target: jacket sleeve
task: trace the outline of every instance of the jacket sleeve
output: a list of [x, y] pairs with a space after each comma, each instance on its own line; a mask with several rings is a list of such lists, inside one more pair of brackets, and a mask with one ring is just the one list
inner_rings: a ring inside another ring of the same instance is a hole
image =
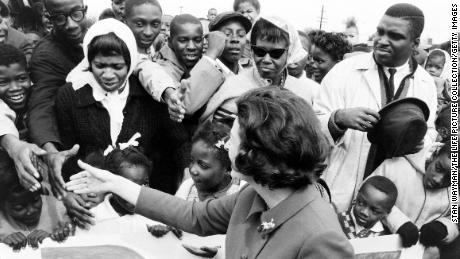
[[72, 87], [63, 86], [58, 92], [56, 97], [55, 108], [58, 129], [61, 137], [63, 149], [66, 150], [71, 148], [76, 142], [76, 135], [75, 128], [73, 124], [71, 107], [70, 107], [73, 103], [70, 93]]
[[140, 214], [146, 217], [183, 230], [187, 232], [203, 236], [218, 234], [225, 234], [227, 230], [231, 216], [240, 192], [217, 199], [210, 199], [203, 202], [189, 202], [165, 193], [149, 188], [143, 187], [139, 195], [135, 209], [136, 213]]
[[344, 235], [340, 235], [336, 232], [332, 231], [327, 232], [316, 235], [313, 240], [307, 240], [302, 247], [297, 257], [298, 259], [305, 258], [325, 259], [336, 258], [346, 259], [347, 258], [355, 258], [354, 251], [349, 241], [345, 237]]
[[158, 64], [151, 61], [147, 59], [143, 59], [138, 63], [134, 72], [138, 77], [142, 85], [148, 93], [152, 96], [155, 101], [161, 102], [163, 93], [168, 87], [175, 88], [177, 87], [177, 83], [175, 83], [169, 74]]
[[13, 135], [19, 138], [19, 133], [14, 123], [16, 116], [15, 112], [8, 107], [1, 99], [0, 101], [0, 138], [4, 135], [9, 134]]
[[217, 64], [213, 64], [208, 58], [203, 56], [190, 72], [190, 83], [187, 88], [185, 93], [184, 102], [186, 114], [193, 114], [207, 103], [211, 97], [223, 83], [225, 81], [225, 77], [223, 73], [218, 68]]
[[60, 86], [64, 85], [66, 76], [63, 72], [58, 59], [50, 59], [51, 53], [37, 49], [32, 58], [30, 67], [31, 69], [31, 74], [34, 84], [32, 88], [28, 109], [28, 126], [31, 140], [40, 146], [48, 142], [60, 143], [54, 107], [54, 99]]

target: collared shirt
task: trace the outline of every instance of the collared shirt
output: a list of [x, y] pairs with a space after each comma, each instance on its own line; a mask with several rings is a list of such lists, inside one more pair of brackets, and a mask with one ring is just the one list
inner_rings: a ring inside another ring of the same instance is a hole
[[339, 221], [341, 225], [344, 232], [348, 239], [361, 238], [380, 236], [385, 234], [385, 229], [380, 221], [376, 222], [372, 227], [366, 228], [357, 224], [356, 219], [353, 212], [353, 206], [347, 211], [345, 211], [338, 214]]
[[[191, 178], [189, 178], [182, 183], [175, 195], [177, 197], [184, 199], [188, 201], [202, 201], [211, 198], [215, 199], [237, 192], [246, 184], [246, 182], [236, 178], [233, 178], [225, 188], [213, 193], [201, 193], [199, 194], [195, 184]], [[200, 199], [200, 195], [201, 197], [203, 199]]]
[[[392, 68], [396, 69], [396, 73], [394, 75], [394, 93], [396, 93], [401, 83], [404, 78], [405, 77], [411, 73], [409, 63], [409, 58], [404, 64], [398, 67], [394, 67]], [[387, 78], [390, 78], [389, 67], [384, 67], [384, 71]]]
[[126, 105], [127, 100], [129, 93], [129, 84], [128, 79], [121, 90], [121, 92], [117, 90], [110, 92], [105, 91], [94, 79], [94, 83], [89, 83], [93, 90], [93, 95], [94, 99], [102, 104], [107, 111], [109, 115], [110, 119], [110, 130], [112, 145], [115, 145], [119, 134], [120, 134], [124, 118], [123, 110]]

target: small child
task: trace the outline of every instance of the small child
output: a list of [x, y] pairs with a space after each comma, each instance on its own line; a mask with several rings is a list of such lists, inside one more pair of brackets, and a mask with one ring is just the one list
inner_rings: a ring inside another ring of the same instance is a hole
[[21, 141], [27, 139], [26, 117], [27, 105], [31, 84], [26, 58], [23, 52], [12, 46], [7, 44], [0, 44], [0, 102], [3, 102], [8, 105], [10, 109], [14, 111], [16, 115], [15, 125], [19, 132]]
[[[386, 219], [387, 225], [392, 233], [397, 232], [407, 223], [412, 222], [420, 229], [420, 243], [428, 247], [443, 244], [447, 244], [451, 242], [458, 236], [459, 232], [457, 225], [451, 222], [450, 218], [451, 198], [451, 171], [450, 142], [447, 142], [443, 147], [438, 146], [427, 161], [426, 158], [426, 153], [431, 151], [432, 147], [427, 147], [420, 152], [413, 154], [386, 160], [373, 172], [373, 175], [381, 175], [386, 177], [394, 182], [398, 190], [398, 196], [395, 207]], [[419, 233], [415, 233], [417, 237]]]
[[176, 196], [189, 201], [203, 201], [210, 198], [217, 198], [237, 192], [244, 184], [238, 179], [232, 178], [230, 174], [231, 170], [231, 164], [227, 151], [224, 147], [225, 141], [228, 137], [230, 131], [229, 127], [221, 123], [207, 121], [199, 127], [192, 138], [191, 161], [189, 166], [190, 178], [183, 182], [176, 193]]
[[[152, 165], [149, 159], [135, 147], [131, 146], [137, 135], [135, 135], [127, 144], [123, 143], [118, 147], [114, 149], [110, 146], [104, 153], [100, 152], [93, 152], [86, 157], [85, 161], [93, 166], [109, 171], [126, 178], [140, 185], [148, 186], [149, 182], [149, 177], [152, 169]], [[127, 202], [116, 195], [108, 194], [98, 205], [90, 209], [94, 216], [96, 224], [92, 226], [89, 233], [94, 234], [103, 234], [112, 233], [117, 234], [128, 233], [132, 231], [141, 229], [145, 232], [147, 223], [152, 223], [152, 221], [140, 215], [134, 213], [135, 206]], [[118, 224], [105, 225], [104, 221], [116, 219]], [[77, 234], [82, 234], [81, 230], [77, 228]]]
[[6, 244], [16, 250], [23, 248], [29, 243], [32, 247], [37, 247], [45, 238], [49, 237], [56, 241], [64, 241], [71, 233], [73, 228], [67, 215], [64, 205], [52, 196], [41, 195], [40, 191], [31, 192], [23, 188], [19, 182], [14, 163], [5, 152], [1, 151], [0, 154], [0, 241]]
[[385, 177], [381, 176], [374, 176], [369, 178], [364, 182], [359, 190], [355, 200], [352, 204], [349, 210], [338, 214], [339, 221], [344, 232], [349, 239], [373, 237], [388, 234], [380, 221], [387, 216], [391, 211], [396, 201], [398, 194], [396, 187], [392, 181]]
[[445, 104], [451, 100], [450, 93], [450, 76], [449, 76], [451, 64], [451, 59], [448, 53], [440, 49], [433, 49], [428, 55], [425, 65], [425, 70], [434, 78], [436, 85], [437, 89], [438, 105], [438, 110]]

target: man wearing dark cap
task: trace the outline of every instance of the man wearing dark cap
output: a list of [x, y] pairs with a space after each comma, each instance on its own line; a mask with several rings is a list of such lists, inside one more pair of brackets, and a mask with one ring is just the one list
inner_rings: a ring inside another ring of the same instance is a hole
[[[418, 47], [424, 23], [424, 16], [422, 11], [415, 6], [408, 4], [395, 4], [386, 11], [377, 26], [373, 52], [351, 57], [337, 64], [323, 79], [321, 90], [315, 101], [314, 105], [324, 130], [330, 138], [333, 148], [330, 155], [328, 166], [322, 175], [331, 188], [333, 201], [340, 211], [346, 210], [350, 204], [364, 176], [366, 167], [369, 168], [367, 159], [372, 160], [375, 148], [371, 148], [371, 144], [367, 138], [366, 133], [373, 128], [380, 118], [378, 111], [388, 103], [394, 100], [406, 97], [415, 97], [422, 100], [429, 106], [430, 116], [427, 122], [428, 130], [424, 140], [425, 146], [435, 140], [436, 133], [434, 126], [434, 116], [436, 112], [436, 88], [433, 80], [423, 68], [419, 67], [412, 55], [413, 51]], [[421, 143], [411, 152], [417, 152], [422, 147]]]
[[[251, 21], [242, 15], [242, 14], [234, 12], [223, 12], [216, 17], [209, 25], [210, 34], [209, 37], [221, 37], [222, 33], [226, 37], [225, 46], [220, 56], [216, 58], [206, 55], [204, 57], [221, 71], [226, 78], [232, 75], [237, 74], [244, 69], [252, 65], [249, 58], [242, 58], [244, 48], [247, 43], [246, 35], [250, 30], [252, 26]], [[207, 103], [207, 102], [221, 84], [208, 85], [190, 84], [185, 94], [184, 103], [187, 114], [193, 114]]]

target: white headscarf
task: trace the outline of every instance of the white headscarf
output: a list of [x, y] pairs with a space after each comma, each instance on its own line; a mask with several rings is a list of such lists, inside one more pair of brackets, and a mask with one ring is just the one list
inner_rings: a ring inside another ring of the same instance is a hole
[[428, 54], [427, 58], [423, 67], [425, 68], [428, 60], [433, 51], [437, 50], [442, 52], [444, 54], [445, 60], [444, 66], [440, 76], [440, 78], [447, 80], [448, 82], [452, 81], [450, 80], [451, 64], [451, 58], [449, 54], [445, 51], [441, 49], [432, 49]]
[[126, 81], [134, 70], [138, 62], [138, 56], [136, 40], [132, 32], [127, 25], [113, 18], [109, 18], [98, 21], [90, 27], [85, 36], [83, 42], [84, 59], [68, 74], [66, 81], [72, 83], [74, 89], [76, 90], [89, 83], [93, 88], [95, 80], [91, 72], [88, 70], [90, 66], [88, 59], [88, 46], [93, 39], [98, 36], [105, 35], [112, 32], [125, 43], [130, 53], [131, 62]]
[[[130, 90], [128, 81], [130, 76], [133, 72], [138, 62], [138, 56], [136, 40], [131, 30], [124, 23], [112, 18], [101, 20], [90, 27], [85, 36], [83, 41], [84, 59], [71, 71], [67, 77], [67, 82], [71, 82], [74, 90], [77, 90], [87, 84], [91, 86], [93, 90], [92, 92], [94, 99], [102, 104], [108, 112], [110, 119], [110, 130], [112, 145], [115, 145], [119, 134], [120, 134], [124, 118], [123, 110], [126, 104], [128, 95]], [[90, 65], [88, 59], [88, 46], [95, 37], [108, 34], [112, 32], [125, 43], [129, 51], [131, 60], [130, 63], [130, 67], [121, 92], [115, 91], [108, 93], [99, 85], [92, 72], [88, 71]]]
[[289, 41], [288, 57], [287, 64], [295, 63], [301, 61], [308, 53], [303, 49], [298, 32], [295, 27], [286, 21], [279, 17], [274, 15], [263, 15], [258, 18], [263, 19], [271, 23], [280, 29], [288, 33], [289, 37]]

